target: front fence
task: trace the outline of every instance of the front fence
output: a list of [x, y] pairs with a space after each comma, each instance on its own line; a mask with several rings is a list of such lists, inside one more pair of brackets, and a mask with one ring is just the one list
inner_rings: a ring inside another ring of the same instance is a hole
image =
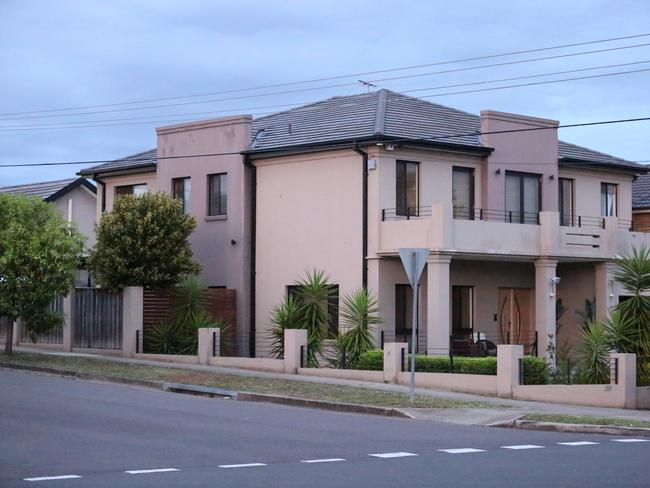
[[[46, 333], [38, 334], [34, 336], [35, 341], [33, 341], [29, 333], [25, 326], [20, 328], [19, 342], [34, 342], [44, 344], [63, 344], [63, 323], [61, 323]], [[59, 314], [63, 314], [63, 295], [58, 295], [49, 306], [48, 310]]]
[[4, 342], [6, 339], [7, 330], [11, 323], [11, 322], [8, 317], [1, 315], [0, 316], [0, 342]]
[[97, 288], [77, 288], [75, 292], [74, 315], [74, 329], [73, 346], [79, 348], [116, 349], [122, 349], [122, 336], [123, 302], [121, 292], [112, 292]]

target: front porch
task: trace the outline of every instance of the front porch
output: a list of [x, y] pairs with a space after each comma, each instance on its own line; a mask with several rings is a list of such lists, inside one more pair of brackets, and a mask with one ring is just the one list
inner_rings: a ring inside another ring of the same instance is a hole
[[[589, 304], [594, 305], [593, 318], [603, 318], [608, 308], [619, 301], [613, 281], [611, 264], [605, 262], [563, 261], [541, 258], [479, 258], [475, 256], [439, 254], [431, 253], [420, 282], [418, 301], [417, 353], [431, 355], [496, 355], [496, 344], [522, 344], [526, 354], [549, 357], [558, 347], [564, 352], [571, 352], [579, 343], [585, 314], [590, 315]], [[379, 329], [384, 342], [411, 342], [412, 320], [412, 291], [398, 257], [388, 256], [369, 261], [369, 287], [376, 291], [383, 321]], [[564, 312], [559, 316], [558, 299]]]

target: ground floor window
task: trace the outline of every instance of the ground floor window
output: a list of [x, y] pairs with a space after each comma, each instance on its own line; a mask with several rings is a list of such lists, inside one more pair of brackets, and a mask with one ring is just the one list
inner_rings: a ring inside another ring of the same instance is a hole
[[452, 286], [452, 334], [456, 337], [471, 337], [473, 330], [473, 292], [474, 290], [472, 286]]
[[[413, 288], [408, 284], [397, 284], [395, 287], [395, 342], [405, 342], [409, 344], [409, 352], [412, 348], [412, 333], [413, 311]], [[416, 353], [417, 351], [417, 339], [416, 341]]]

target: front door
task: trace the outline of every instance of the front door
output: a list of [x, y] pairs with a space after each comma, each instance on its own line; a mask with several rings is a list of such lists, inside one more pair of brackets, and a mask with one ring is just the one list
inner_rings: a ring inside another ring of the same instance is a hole
[[528, 288], [499, 288], [498, 298], [499, 306], [499, 331], [500, 339], [503, 344], [520, 344], [531, 347], [534, 342], [534, 332], [532, 316], [532, 289]]

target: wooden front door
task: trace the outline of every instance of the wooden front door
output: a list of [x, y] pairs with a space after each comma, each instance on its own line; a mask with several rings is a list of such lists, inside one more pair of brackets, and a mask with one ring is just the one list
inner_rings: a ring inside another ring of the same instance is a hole
[[498, 298], [499, 308], [499, 331], [500, 339], [503, 344], [514, 344], [531, 345], [534, 341], [534, 333], [532, 315], [532, 289], [528, 288], [499, 288]]

